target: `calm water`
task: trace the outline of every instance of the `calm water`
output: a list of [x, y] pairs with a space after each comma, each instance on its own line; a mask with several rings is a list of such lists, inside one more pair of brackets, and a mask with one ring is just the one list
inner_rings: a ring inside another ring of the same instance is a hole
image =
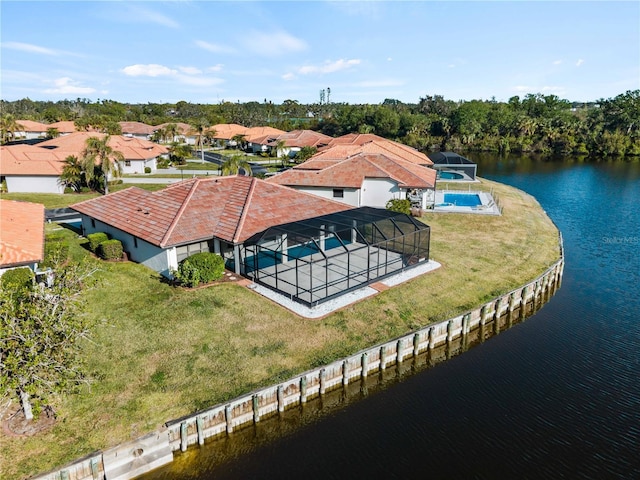
[[[303, 421], [291, 418], [235, 433], [231, 442], [212, 442], [177, 457], [173, 464], [145, 478], [154, 479], [229, 479], [276, 478], [339, 479], [349, 478], [446, 479], [640, 479], [640, 162], [585, 163], [572, 160], [541, 161], [523, 157], [469, 156], [479, 162], [479, 175], [516, 186], [534, 195], [563, 232], [567, 254], [563, 285], [554, 298], [536, 315], [467, 352], [433, 368], [423, 369], [345, 403], [343, 408], [327, 408]], [[267, 442], [274, 432], [277, 439]]]

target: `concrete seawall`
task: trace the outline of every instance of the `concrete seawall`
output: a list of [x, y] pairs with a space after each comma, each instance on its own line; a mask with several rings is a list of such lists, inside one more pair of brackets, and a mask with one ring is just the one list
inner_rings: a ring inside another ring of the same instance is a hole
[[470, 338], [484, 340], [485, 336], [498, 334], [513, 323], [522, 320], [536, 311], [553, 296], [561, 284], [564, 266], [564, 257], [560, 238], [561, 258], [533, 281], [494, 299], [467, 313], [423, 328], [411, 333], [364, 350], [324, 366], [303, 373], [281, 383], [257, 390], [225, 403], [166, 423], [164, 428], [133, 441], [86, 457], [53, 472], [36, 477], [41, 480], [128, 480], [171, 462], [175, 451], [184, 451], [192, 445], [202, 445], [206, 439], [228, 434], [235, 430], [257, 423], [266, 418], [329, 392], [365, 378], [372, 374], [422, 354], [432, 352], [444, 345], [462, 350]]

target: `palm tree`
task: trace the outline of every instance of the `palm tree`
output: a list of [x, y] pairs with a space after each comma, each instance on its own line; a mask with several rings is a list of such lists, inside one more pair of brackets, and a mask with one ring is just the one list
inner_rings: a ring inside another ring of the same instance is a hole
[[228, 157], [226, 161], [220, 166], [222, 175], [232, 175], [239, 174], [241, 169], [244, 171], [246, 176], [251, 176], [252, 172], [250, 164], [247, 161], [244, 156], [240, 155], [233, 155], [232, 157]]
[[70, 155], [65, 159], [62, 173], [60, 179], [68, 187], [77, 192], [80, 190], [83, 184], [83, 174], [84, 172], [82, 164], [76, 156]]
[[60, 136], [60, 133], [58, 129], [54, 127], [51, 127], [46, 130], [46, 135], [47, 139], [52, 139], [56, 138]]
[[191, 147], [187, 144], [183, 143], [173, 142], [169, 149], [170, 156], [170, 160], [180, 165], [184, 165], [186, 162], [186, 158], [190, 158], [193, 153]]
[[104, 194], [108, 195], [108, 181], [110, 176], [119, 177], [122, 171], [122, 167], [121, 163], [125, 160], [123, 154], [108, 145], [111, 136], [107, 135], [104, 138], [90, 137], [86, 140], [86, 146], [81, 155], [81, 162], [84, 168], [86, 179], [88, 183], [103, 176], [104, 182]]
[[14, 139], [15, 135], [15, 132], [21, 130], [21, 126], [16, 120], [13, 114], [4, 114], [0, 119], [0, 143], [3, 144]]
[[191, 125], [194, 129], [197, 139], [197, 143], [199, 143], [201, 152], [201, 162], [204, 163], [204, 148], [203, 148], [205, 132], [209, 124], [206, 119], [202, 118], [192, 121]]
[[175, 138], [178, 133], [178, 127], [176, 123], [169, 123], [164, 127], [165, 141], [168, 140], [171, 142], [175, 142]]
[[245, 135], [241, 134], [237, 134], [232, 137], [232, 142], [233, 140], [236, 144], [236, 148], [244, 150], [244, 146], [246, 141], [245, 139]]

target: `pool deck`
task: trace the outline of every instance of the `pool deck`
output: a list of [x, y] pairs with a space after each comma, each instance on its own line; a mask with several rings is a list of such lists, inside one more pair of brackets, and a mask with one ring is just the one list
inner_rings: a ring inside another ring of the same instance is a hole
[[[480, 191], [457, 191], [445, 190], [443, 191], [437, 190], [435, 196], [435, 205], [432, 211], [439, 213], [461, 213], [470, 214], [493, 215], [501, 215], [501, 211], [499, 206], [495, 201], [491, 193]], [[439, 206], [437, 205], [445, 203], [444, 198], [445, 193], [455, 193], [463, 195], [478, 195], [481, 201], [481, 205], [471, 207], [469, 206], [459, 206], [455, 205]]]

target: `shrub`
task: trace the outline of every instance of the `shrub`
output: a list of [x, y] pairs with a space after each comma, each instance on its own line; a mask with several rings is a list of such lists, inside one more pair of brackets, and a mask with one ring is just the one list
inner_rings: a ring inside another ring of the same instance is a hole
[[0, 278], [0, 285], [3, 289], [12, 290], [20, 290], [25, 289], [32, 285], [35, 277], [33, 271], [27, 267], [20, 267], [22, 268], [17, 268], [6, 271]]
[[174, 276], [178, 281], [186, 286], [194, 287], [202, 283], [208, 283], [216, 280], [222, 277], [224, 273], [224, 259], [218, 254], [207, 252], [202, 252], [193, 255], [187, 258], [180, 263], [177, 271], [173, 272]]
[[107, 260], [117, 260], [122, 258], [123, 254], [123, 248], [122, 243], [116, 239], [112, 239], [101, 242], [98, 247], [98, 254], [102, 259]]
[[43, 262], [39, 265], [42, 267], [52, 267], [55, 265], [63, 263], [68, 259], [70, 247], [68, 243], [63, 238], [46, 238], [44, 249], [44, 257]]
[[386, 209], [392, 211], [401, 213], [410, 214], [411, 208], [411, 204], [409, 200], [405, 199], [390, 199], [386, 204]]
[[146, 174], [150, 174], [151, 172], [151, 168], [149, 167], [145, 167], [144, 169], [144, 173]]
[[103, 232], [96, 232], [88, 235], [87, 234], [87, 238], [89, 242], [89, 247], [92, 252], [96, 253], [100, 244], [103, 242], [108, 240], [107, 234]]

